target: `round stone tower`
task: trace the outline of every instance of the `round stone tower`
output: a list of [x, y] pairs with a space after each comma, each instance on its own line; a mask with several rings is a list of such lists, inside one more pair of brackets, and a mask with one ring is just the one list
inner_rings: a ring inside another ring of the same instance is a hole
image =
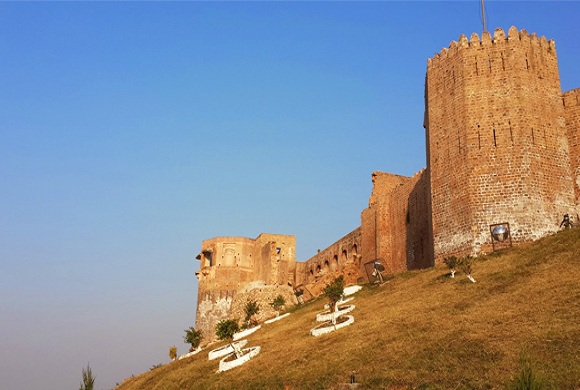
[[453, 254], [476, 254], [491, 250], [490, 224], [509, 222], [514, 242], [533, 240], [556, 230], [563, 215], [574, 210], [574, 188], [572, 182], [565, 116], [554, 41], [511, 27], [506, 37], [503, 29], [496, 29], [493, 38], [486, 30], [481, 37], [474, 33], [469, 40], [465, 35], [428, 61], [426, 81], [426, 101], [425, 124], [427, 139], [427, 160], [431, 183], [434, 251], [437, 259]]

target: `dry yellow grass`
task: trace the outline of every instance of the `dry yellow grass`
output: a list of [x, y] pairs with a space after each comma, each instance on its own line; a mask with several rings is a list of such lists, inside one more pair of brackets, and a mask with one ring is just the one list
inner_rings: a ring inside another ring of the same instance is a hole
[[381, 286], [368, 286], [355, 296], [355, 323], [347, 328], [316, 338], [309, 335], [309, 330], [316, 325], [315, 318], [325, 302], [320, 299], [299, 308], [288, 318], [263, 326], [261, 330], [249, 336], [249, 346], [261, 345], [262, 352], [245, 365], [227, 372], [216, 374], [218, 361], [207, 361], [207, 349], [192, 358], [168, 364], [125, 381], [118, 390], [157, 389], [166, 390], [201, 389], [337, 389], [340, 382], [348, 382], [351, 371], [356, 371], [357, 381], [366, 389], [503, 389], [518, 370], [518, 359], [525, 350], [535, 362], [535, 369], [556, 389], [580, 389], [580, 228], [557, 234], [537, 242], [479, 259], [475, 263], [473, 275], [477, 281], [474, 285], [458, 272], [455, 279], [447, 278], [444, 265], [427, 270], [397, 274]]

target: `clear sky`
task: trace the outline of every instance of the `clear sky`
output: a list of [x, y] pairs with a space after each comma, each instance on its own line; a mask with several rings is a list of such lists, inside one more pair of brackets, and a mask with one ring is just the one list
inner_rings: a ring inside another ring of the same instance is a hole
[[[425, 61], [463, 33], [482, 32], [479, 1], [439, 2], [0, 2], [0, 389], [57, 390], [79, 388], [82, 368], [89, 362], [96, 376], [96, 389], [111, 389], [117, 382], [167, 360], [170, 345], [176, 345], [180, 354], [188, 350], [181, 337], [195, 321], [197, 256], [203, 239], [225, 235], [255, 237], [264, 232], [296, 235], [298, 260], [305, 260], [358, 226], [372, 188], [371, 173], [377, 169], [409, 176], [425, 166], [423, 119]], [[580, 2], [515, 2], [487, 1], [488, 29], [518, 27], [556, 40], [563, 90], [580, 87]]]

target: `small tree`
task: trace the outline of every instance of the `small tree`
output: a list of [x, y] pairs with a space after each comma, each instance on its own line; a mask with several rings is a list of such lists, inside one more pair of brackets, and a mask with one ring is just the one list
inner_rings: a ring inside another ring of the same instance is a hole
[[227, 319], [219, 322], [216, 326], [216, 335], [219, 340], [223, 340], [227, 341], [230, 346], [234, 349], [234, 352], [238, 358], [243, 355], [242, 351], [233, 344], [233, 338], [234, 334], [240, 330], [238, 320], [231, 319]]
[[171, 360], [175, 360], [177, 357], [177, 347], [175, 346], [171, 346], [169, 349], [169, 356]]
[[282, 295], [278, 295], [270, 304], [271, 307], [278, 312], [282, 309], [281, 308], [285, 305], [285, 300], [283, 296]]
[[471, 275], [471, 274], [473, 270], [473, 265], [476, 259], [470, 256], [465, 256], [467, 257], [462, 258], [459, 264], [460, 267], [467, 277], [471, 282], [475, 283], [476, 281]]
[[248, 300], [245, 305], [244, 307], [244, 311], [246, 315], [244, 321], [244, 325], [247, 327], [254, 325], [256, 325], [256, 321], [251, 318], [255, 315], [259, 313], [260, 308], [258, 304], [255, 300]]
[[444, 259], [444, 263], [446, 264], [450, 271], [450, 277], [453, 279], [456, 271], [456, 268], [459, 262], [457, 258], [458, 257], [452, 256], [449, 257]]
[[201, 343], [203, 339], [203, 333], [201, 330], [197, 330], [193, 327], [189, 328], [185, 330], [186, 335], [184, 337], [184, 342], [188, 344], [191, 344], [191, 347], [189, 351], [192, 352], [197, 348], [198, 348]]
[[332, 318], [332, 323], [336, 325], [336, 318], [335, 314], [338, 308], [337, 303], [342, 297], [344, 292], [344, 281], [342, 275], [333, 280], [330, 284], [325, 287], [323, 291], [324, 295], [328, 298], [329, 302], [329, 306], [332, 313], [333, 313]]
[[93, 390], [94, 388], [95, 377], [93, 376], [92, 371], [88, 363], [87, 365], [87, 369], [83, 368], [82, 371], [82, 381], [79, 390]]

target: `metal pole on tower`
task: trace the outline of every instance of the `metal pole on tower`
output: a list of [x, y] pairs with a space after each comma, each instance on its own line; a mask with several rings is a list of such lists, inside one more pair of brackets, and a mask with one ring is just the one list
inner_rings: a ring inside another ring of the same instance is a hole
[[484, 0], [481, 0], [481, 7], [482, 19], [483, 29], [484, 33], [486, 30], [487, 32], [486, 27], [485, 8], [484, 4]]

